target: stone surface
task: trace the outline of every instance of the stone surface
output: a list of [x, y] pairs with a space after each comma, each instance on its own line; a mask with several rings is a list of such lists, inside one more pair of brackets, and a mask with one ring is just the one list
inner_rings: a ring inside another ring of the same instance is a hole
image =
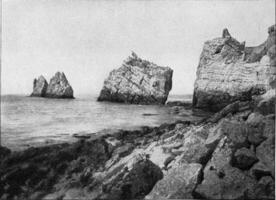
[[245, 198], [249, 193], [253, 191], [253, 187], [258, 183], [253, 179], [246, 175], [240, 170], [236, 168], [231, 166], [232, 155], [234, 150], [231, 143], [225, 135], [220, 141], [211, 159], [207, 164], [204, 170], [204, 178], [202, 182], [197, 187], [193, 196], [197, 198], [214, 199], [241, 199]]
[[258, 161], [258, 160], [255, 154], [250, 150], [246, 148], [242, 148], [240, 149], [239, 149], [235, 152], [234, 157], [232, 162], [232, 166], [234, 166], [243, 170], [249, 169], [252, 165]]
[[269, 90], [264, 94], [261, 96], [260, 101], [259, 101], [255, 110], [259, 112], [264, 115], [273, 114], [275, 113], [275, 108], [276, 98], [275, 89], [270, 89], [272, 90]]
[[191, 164], [181, 164], [169, 170], [169, 171], [163, 179], [157, 182], [157, 183], [152, 190], [146, 197], [145, 199], [191, 199], [192, 197], [192, 193], [196, 185], [200, 179], [201, 177], [201, 170], [202, 166], [199, 164], [193, 163]]
[[33, 97], [44, 97], [48, 86], [47, 80], [41, 75], [42, 76], [40, 76], [36, 79], [34, 79], [33, 86], [33, 91], [31, 95]]
[[213, 39], [205, 42], [201, 55], [197, 71], [197, 76], [194, 88], [193, 105], [194, 107], [208, 109], [213, 111], [217, 111], [228, 105], [228, 104], [237, 100], [250, 100], [253, 94], [261, 94], [270, 88], [269, 80], [272, 75], [270, 68], [270, 62], [272, 58], [267, 53], [267, 47], [271, 45], [271, 41], [275, 40], [275, 34], [269, 33], [268, 39], [263, 44], [258, 47], [244, 47], [244, 43], [240, 43], [230, 35], [228, 31], [224, 31], [223, 37]]
[[263, 142], [257, 147], [256, 152], [257, 157], [271, 172], [274, 178], [275, 176], [275, 135], [274, 135], [270, 137]]
[[104, 85], [102, 89], [98, 98], [98, 101], [108, 101], [128, 103], [137, 104], [165, 104], [169, 93], [172, 87], [172, 80], [173, 70], [168, 67], [160, 67], [155, 64], [140, 58], [133, 52], [132, 55], [124, 62], [120, 68], [115, 70], [111, 71], [108, 77], [104, 82]]
[[270, 176], [271, 174], [270, 170], [261, 162], [257, 162], [257, 163], [253, 165], [254, 166], [250, 169], [250, 173], [257, 179], [259, 179], [264, 176]]
[[45, 96], [45, 97], [52, 98], [74, 98], [73, 95], [73, 90], [66, 77], [64, 73], [62, 72], [56, 72], [56, 73], [50, 80], [50, 82], [47, 88], [47, 90]]

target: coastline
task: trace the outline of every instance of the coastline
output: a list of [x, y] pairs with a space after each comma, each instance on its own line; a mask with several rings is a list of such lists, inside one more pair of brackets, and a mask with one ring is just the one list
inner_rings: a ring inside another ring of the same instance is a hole
[[[270, 155], [271, 146], [263, 146], [274, 137], [274, 128], [275, 116], [268, 113], [258, 114], [257, 109], [267, 110], [267, 108], [255, 106], [259, 103], [245, 101], [231, 104], [209, 118], [200, 122], [180, 121], [169, 124], [164, 124], [158, 127], [144, 127], [139, 130], [131, 131], [121, 130], [117, 132], [101, 135], [95, 138], [82, 138], [71, 144], [65, 143], [33, 148], [17, 152], [10, 152], [1, 148], [0, 174], [2, 178], [0, 182], [1, 187], [0, 194], [2, 199], [18, 198], [23, 199], [73, 199], [78, 198], [101, 199], [158, 199], [167, 197], [174, 198], [206, 198], [215, 197], [215, 187], [212, 191], [205, 189], [217, 183], [223, 185], [234, 184], [226, 192], [229, 198], [250, 195], [257, 198], [270, 198], [271, 192], [265, 194], [262, 189], [254, 192], [253, 188], [260, 187], [259, 179], [264, 177], [271, 184], [269, 177], [274, 176], [272, 171], [273, 163], [267, 162], [266, 158], [259, 158], [251, 166], [247, 166], [246, 171], [240, 169], [237, 164], [233, 164], [231, 160], [236, 159], [234, 152], [243, 147], [255, 148], [254, 152], [258, 152], [259, 147], [265, 148], [266, 154]], [[248, 134], [256, 129], [262, 129], [262, 136], [255, 135], [252, 139]], [[220, 174], [215, 176], [209, 173], [218, 173], [219, 168], [223, 169], [224, 178], [219, 178]], [[261, 162], [265, 167], [257, 172], [254, 166]], [[231, 182], [232, 173], [228, 174], [232, 169], [238, 182]], [[215, 166], [216, 171], [210, 171], [209, 166]], [[237, 185], [242, 186], [239, 191], [234, 190]], [[227, 131], [215, 131], [213, 130], [229, 130]], [[182, 177], [179, 183], [178, 176]], [[218, 156], [221, 160], [215, 160]], [[233, 152], [228, 155], [227, 151]], [[180, 195], [176, 192], [181, 190]]]

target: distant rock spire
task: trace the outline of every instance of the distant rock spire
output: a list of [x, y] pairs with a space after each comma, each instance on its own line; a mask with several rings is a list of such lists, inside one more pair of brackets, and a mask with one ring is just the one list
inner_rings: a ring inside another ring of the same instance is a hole
[[231, 36], [227, 28], [226, 28], [224, 29], [223, 30], [222, 37], [224, 38], [231, 37]]
[[131, 56], [135, 59], [139, 58], [138, 57], [137, 54], [133, 51], [132, 50]]

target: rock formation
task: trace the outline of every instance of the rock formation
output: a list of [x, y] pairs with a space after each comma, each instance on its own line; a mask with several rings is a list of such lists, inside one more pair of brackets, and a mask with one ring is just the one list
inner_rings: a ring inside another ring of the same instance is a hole
[[83, 139], [71, 144], [60, 144], [36, 148], [30, 148], [21, 152], [12, 152], [3, 148], [4, 153], [0, 155], [0, 199], [86, 199], [97, 200], [111, 199], [115, 200], [156, 199], [275, 199], [275, 114], [267, 113], [268, 110], [275, 110], [275, 104], [265, 103], [275, 99], [275, 90], [273, 94], [265, 94], [254, 99], [250, 102], [235, 102], [215, 115], [215, 119], [205, 123], [195, 124], [188, 121], [178, 122], [153, 128], [144, 127], [140, 130], [130, 131], [120, 130], [113, 133], [107, 133], [96, 138], [94, 137]]
[[41, 76], [37, 78], [39, 79], [34, 79], [33, 86], [33, 91], [31, 95], [32, 96], [40, 97], [44, 97], [48, 86], [47, 80], [41, 75]]
[[98, 101], [108, 101], [128, 103], [137, 104], [164, 104], [172, 87], [172, 80], [173, 70], [168, 67], [160, 67], [155, 64], [140, 58], [133, 52], [131, 56], [125, 61], [120, 68], [115, 70], [111, 71], [108, 78], [104, 81], [104, 85], [102, 89], [98, 98]]
[[197, 77], [194, 86], [193, 107], [208, 109], [213, 111], [217, 111], [234, 101], [239, 100], [249, 100], [253, 95], [262, 94], [271, 87], [273, 76], [275, 65], [275, 36], [275, 25], [270, 27], [268, 31], [269, 35], [267, 40], [262, 44], [256, 47], [245, 47], [245, 42], [241, 43], [232, 37], [231, 36], [227, 29], [223, 30], [222, 37], [205, 42], [200, 58], [200, 60], [197, 71]]
[[57, 72], [54, 77], [52, 77], [49, 84], [47, 83], [46, 79], [42, 76], [41, 75], [38, 79], [34, 79], [33, 86], [33, 91], [31, 95], [33, 97], [38, 97], [57, 98], [74, 98], [73, 95], [73, 90], [68, 81], [64, 73], [58, 72]]
[[48, 86], [47, 89], [45, 96], [51, 98], [73, 98], [73, 90], [68, 81], [64, 73], [58, 72], [53, 76], [55, 77], [52, 77]]

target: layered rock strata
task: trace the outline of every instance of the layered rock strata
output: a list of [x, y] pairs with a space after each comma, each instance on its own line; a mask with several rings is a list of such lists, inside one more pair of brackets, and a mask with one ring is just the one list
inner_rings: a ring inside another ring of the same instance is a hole
[[127, 103], [136, 104], [164, 104], [172, 87], [172, 80], [173, 70], [168, 67], [160, 67], [155, 64], [140, 58], [133, 52], [132, 55], [123, 63], [121, 67], [110, 72], [108, 78], [104, 81], [104, 85], [102, 89], [98, 98], [98, 101], [107, 101]]
[[269, 35], [267, 40], [262, 44], [256, 47], [245, 47], [245, 42], [241, 43], [232, 37], [226, 28], [223, 32], [222, 37], [217, 38], [205, 42], [200, 58], [199, 64], [197, 70], [197, 77], [194, 86], [193, 107], [208, 109], [213, 111], [217, 111], [234, 101], [239, 100], [250, 100], [252, 96], [261, 94], [270, 89], [275, 79], [275, 43], [275, 25], [270, 27], [268, 31]]
[[110, 199], [117, 200], [126, 199], [130, 200], [139, 199], [275, 199], [275, 114], [266, 111], [275, 109], [275, 104], [265, 103], [266, 102], [275, 101], [275, 92], [273, 89], [272, 94], [265, 94], [251, 101], [245, 102], [236, 101], [203, 123], [195, 124], [189, 121], [178, 122], [173, 124], [169, 124], [154, 128], [144, 127], [140, 130], [132, 131], [125, 131], [121, 130], [111, 134], [106, 134], [93, 139], [88, 137], [72, 144], [61, 144], [29, 149], [21, 152], [9, 152], [5, 149], [0, 162], [0, 199], [7, 199]]
[[51, 79], [49, 85], [46, 79], [42, 76], [41, 75], [38, 79], [34, 79], [33, 86], [33, 91], [31, 95], [31, 97], [38, 97], [57, 98], [74, 98], [73, 95], [73, 90], [66, 77], [64, 73], [62, 72], [57, 72]]

